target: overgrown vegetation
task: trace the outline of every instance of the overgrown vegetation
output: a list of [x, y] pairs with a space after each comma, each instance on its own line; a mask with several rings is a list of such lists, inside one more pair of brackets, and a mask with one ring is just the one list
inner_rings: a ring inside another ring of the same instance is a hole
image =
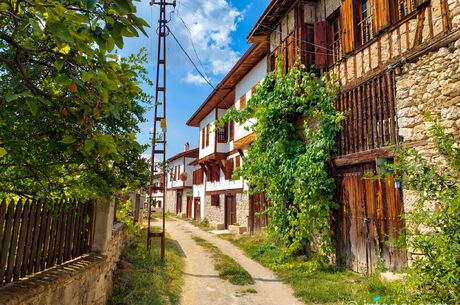
[[135, 140], [139, 129], [138, 124], [144, 121], [145, 106], [152, 100], [141, 89], [141, 82], [150, 83], [145, 66], [147, 58], [145, 52], [125, 58], [118, 56], [114, 51], [116, 47], [123, 48], [124, 38], [138, 36], [148, 24], [135, 15], [136, 9], [132, 0], [115, 0], [97, 1], [93, 0], [73, 1], [48, 0], [44, 1], [0, 1], [0, 196], [15, 194], [19, 196], [45, 198], [62, 197], [85, 198], [113, 194], [115, 190], [130, 185], [134, 188], [143, 187], [148, 180], [148, 164], [140, 155], [146, 149]]
[[429, 161], [414, 149], [404, 145], [394, 148], [395, 158], [395, 163], [390, 165], [406, 191], [411, 190], [417, 199], [411, 210], [407, 211], [405, 215], [406, 224], [405, 233], [400, 235], [399, 245], [416, 254], [404, 286], [404, 297], [409, 299], [415, 303], [436, 303], [459, 304], [460, 300], [460, 148], [456, 138], [444, 128], [436, 118], [430, 116], [427, 121], [431, 122], [430, 132], [433, 137], [433, 143], [438, 153], [438, 158]]
[[[249, 128], [257, 134], [256, 140], [250, 147], [242, 167], [236, 171], [236, 176], [243, 176], [251, 186], [251, 192], [265, 192], [267, 199], [270, 203], [270, 219], [269, 232], [279, 240], [287, 254], [305, 252], [313, 242], [316, 250], [324, 254], [329, 254], [331, 249], [330, 221], [331, 211], [336, 205], [333, 201], [335, 184], [328, 172], [327, 166], [336, 147], [336, 134], [340, 129], [344, 114], [336, 111], [333, 101], [337, 87], [327, 74], [320, 79], [301, 66], [294, 67], [285, 75], [281, 65], [276, 72], [269, 73], [262, 83], [258, 85], [255, 94], [247, 103], [247, 107], [239, 111], [232, 108], [221, 121], [226, 122], [233, 120], [237, 122], [244, 122], [252, 118], [256, 119], [255, 124]], [[297, 126], [300, 120], [304, 120], [303, 126]]]
[[143, 229], [140, 235], [132, 236], [132, 241], [123, 254], [122, 259], [118, 265], [118, 269], [115, 274], [113, 293], [108, 305], [172, 305], [180, 303], [181, 288], [183, 283], [182, 274], [184, 267], [184, 260], [180, 248], [175, 241], [168, 238], [166, 240], [165, 263], [162, 263], [159, 251], [160, 247], [158, 238], [153, 240], [151, 253], [149, 254], [145, 247], [146, 233], [146, 229]]
[[275, 272], [279, 278], [292, 287], [296, 296], [303, 300], [307, 304], [345, 304], [353, 300], [356, 304], [371, 303], [376, 303], [375, 298], [378, 297], [381, 304], [385, 303], [390, 304], [397, 296], [401, 288], [399, 283], [390, 283], [383, 281], [379, 278], [379, 274], [375, 274], [370, 276], [363, 276], [349, 271], [336, 268], [330, 265], [321, 257], [310, 258], [299, 256], [285, 256], [278, 244], [265, 234], [252, 236], [219, 235], [219, 237], [228, 240], [245, 251], [248, 256], [254, 259]]
[[254, 284], [254, 281], [250, 274], [243, 268], [234, 260], [230, 257], [222, 253], [217, 247], [203, 239], [195, 236], [191, 238], [193, 238], [197, 244], [209, 250], [212, 254], [212, 258], [215, 264], [215, 268], [219, 273], [219, 277], [228, 281], [235, 285], [243, 285]]

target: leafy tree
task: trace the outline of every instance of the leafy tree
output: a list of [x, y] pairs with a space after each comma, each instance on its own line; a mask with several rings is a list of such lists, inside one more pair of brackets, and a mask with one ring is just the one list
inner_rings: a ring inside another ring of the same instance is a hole
[[403, 287], [402, 302], [409, 300], [415, 303], [437, 303], [458, 304], [460, 300], [460, 160], [460, 150], [457, 139], [444, 128], [436, 118], [428, 117], [431, 124], [430, 131], [433, 138], [433, 143], [438, 152], [439, 159], [429, 161], [413, 148], [406, 145], [394, 148], [395, 158], [395, 164], [389, 164], [403, 184], [405, 190], [411, 190], [417, 199], [412, 208], [405, 213], [406, 227], [400, 236], [399, 245], [406, 246], [415, 255]]
[[145, 33], [146, 22], [134, 14], [136, 10], [132, 0], [88, 0], [84, 1], [62, 0], [33, 1], [19, 0], [2, 1], [0, 8], [0, 195], [11, 194], [33, 197], [67, 196], [86, 197], [109, 194], [115, 189], [131, 183], [137, 186], [145, 185], [147, 162], [139, 156], [146, 149], [135, 140], [139, 122], [144, 121], [145, 105], [151, 98], [140, 90], [142, 81], [150, 85], [144, 65], [147, 59], [145, 51], [127, 58], [122, 58], [114, 52], [115, 46], [122, 49], [125, 37], [138, 36], [139, 31]]
[[335, 185], [334, 180], [330, 176], [327, 168], [336, 145], [336, 135], [340, 128], [344, 114], [336, 111], [333, 102], [336, 90], [335, 81], [328, 81], [328, 76], [318, 79], [313, 73], [307, 72], [303, 65], [292, 68], [287, 74], [281, 73], [283, 67], [278, 67], [278, 72], [269, 74], [257, 88], [255, 94], [248, 102], [246, 108], [240, 111], [231, 109], [221, 121], [235, 120], [240, 123], [255, 117], [255, 123], [249, 128], [257, 134], [255, 141], [250, 147], [242, 167], [236, 173], [249, 181], [251, 192], [265, 192], [267, 199], [270, 203], [270, 217], [269, 232], [282, 242], [287, 254], [307, 250], [313, 242], [318, 250], [325, 254], [331, 250], [330, 222], [331, 212], [336, 205], [333, 201]]

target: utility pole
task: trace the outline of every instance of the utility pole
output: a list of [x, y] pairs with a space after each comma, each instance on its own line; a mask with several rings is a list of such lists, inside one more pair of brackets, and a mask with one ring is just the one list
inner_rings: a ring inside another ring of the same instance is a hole
[[[152, 0], [149, 5], [159, 5], [160, 9], [160, 13], [158, 23], [158, 43], [155, 98], [154, 113], [154, 122], [152, 142], [149, 194], [148, 226], [147, 239], [147, 249], [150, 250], [152, 237], [161, 237], [161, 258], [164, 262], [165, 250], [165, 215], [166, 193], [166, 133], [166, 66], [166, 38], [169, 33], [169, 29], [167, 25], [168, 21], [166, 18], [166, 10], [167, 6], [176, 6], [176, 1], [168, 2], [165, 0]], [[163, 198], [162, 207], [163, 211], [162, 224], [162, 232], [151, 232], [152, 209], [153, 193], [155, 189], [163, 192]], [[153, 182], [156, 175], [160, 175], [160, 182], [158, 187], [153, 187]], [[156, 161], [161, 166], [155, 166]]]

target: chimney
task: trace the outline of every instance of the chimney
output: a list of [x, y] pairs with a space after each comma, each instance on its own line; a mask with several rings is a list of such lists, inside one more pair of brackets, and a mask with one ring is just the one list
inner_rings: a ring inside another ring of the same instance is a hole
[[187, 142], [184, 146], [184, 152], [186, 152], [190, 150], [190, 144]]

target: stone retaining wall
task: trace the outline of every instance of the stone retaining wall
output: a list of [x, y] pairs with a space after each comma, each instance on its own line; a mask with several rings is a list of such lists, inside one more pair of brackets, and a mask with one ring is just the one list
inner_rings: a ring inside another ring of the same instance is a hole
[[112, 237], [106, 249], [103, 254], [90, 254], [61, 265], [31, 276], [19, 282], [13, 283], [1, 288], [0, 289], [0, 305], [64, 305], [102, 305], [106, 304], [112, 289], [112, 276], [123, 249], [128, 240], [128, 236], [127, 229], [121, 224], [115, 224], [113, 227]]

